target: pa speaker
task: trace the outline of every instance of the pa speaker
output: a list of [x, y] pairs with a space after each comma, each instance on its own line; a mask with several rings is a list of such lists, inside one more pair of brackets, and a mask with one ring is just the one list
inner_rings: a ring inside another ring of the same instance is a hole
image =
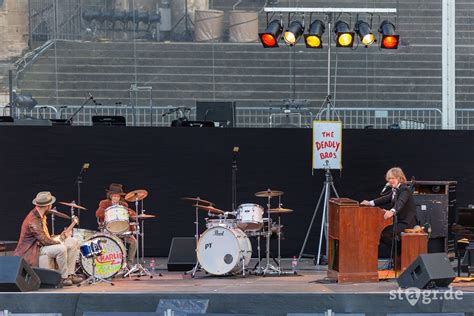
[[188, 271], [192, 269], [195, 265], [197, 261], [196, 252], [196, 242], [195, 238], [191, 237], [174, 237], [171, 243], [167, 266], [168, 271]]
[[419, 256], [415, 260], [400, 276], [397, 280], [399, 286], [403, 288], [414, 287], [422, 289], [433, 286], [442, 287], [446, 287], [455, 279], [455, 273], [447, 256], [445, 253], [434, 253], [432, 254], [423, 254]]
[[58, 271], [49, 269], [34, 267], [33, 268], [34, 272], [37, 274], [40, 279], [40, 287], [43, 288], [55, 288], [62, 287], [61, 281], [62, 279], [61, 275]]
[[22, 257], [14, 256], [4, 256], [0, 258], [0, 292], [15, 292], [34, 291], [39, 289], [40, 285], [40, 280], [38, 276]]

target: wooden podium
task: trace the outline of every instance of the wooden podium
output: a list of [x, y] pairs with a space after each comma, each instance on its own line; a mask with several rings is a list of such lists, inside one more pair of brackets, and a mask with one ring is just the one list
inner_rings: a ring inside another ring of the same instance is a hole
[[384, 220], [384, 212], [381, 208], [375, 207], [359, 206], [359, 202], [345, 198], [332, 198], [329, 202], [328, 227], [328, 241], [329, 245], [328, 254], [328, 278], [336, 280], [340, 283], [351, 282], [378, 282], [378, 248], [382, 230], [393, 223], [393, 218]]

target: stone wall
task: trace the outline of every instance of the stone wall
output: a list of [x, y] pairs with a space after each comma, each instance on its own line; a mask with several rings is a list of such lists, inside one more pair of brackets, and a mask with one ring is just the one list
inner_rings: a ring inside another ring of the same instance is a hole
[[0, 44], [0, 60], [7, 60], [22, 55], [22, 53], [28, 46], [28, 0], [4, 0], [0, 7]]

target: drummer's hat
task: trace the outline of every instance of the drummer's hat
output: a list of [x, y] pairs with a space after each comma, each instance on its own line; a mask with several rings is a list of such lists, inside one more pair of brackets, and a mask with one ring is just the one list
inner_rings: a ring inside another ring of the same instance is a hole
[[122, 184], [115, 183], [111, 183], [108, 189], [106, 189], [107, 195], [109, 196], [112, 194], [126, 195], [126, 193], [124, 193]]

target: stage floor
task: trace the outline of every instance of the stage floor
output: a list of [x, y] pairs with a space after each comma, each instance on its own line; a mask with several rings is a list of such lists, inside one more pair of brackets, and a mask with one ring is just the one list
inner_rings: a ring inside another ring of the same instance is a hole
[[[74, 286], [61, 289], [42, 289], [38, 292], [22, 293], [1, 293], [0, 298], [0, 307], [14, 312], [60, 312], [64, 315], [82, 316], [84, 311], [127, 311], [154, 312], [161, 299], [209, 299], [208, 313], [236, 313], [284, 316], [288, 313], [321, 313], [328, 309], [341, 313], [364, 313], [368, 315], [385, 315], [389, 313], [426, 312], [474, 312], [474, 282], [452, 283], [453, 291], [462, 291], [462, 300], [431, 300], [427, 305], [418, 298], [413, 306], [404, 295], [400, 300], [394, 296], [399, 287], [394, 279], [375, 283], [334, 284], [325, 282], [326, 272], [317, 270], [310, 259], [299, 264], [298, 275], [274, 276], [263, 277], [254, 275], [223, 277], [210, 276], [201, 271], [194, 280], [180, 272], [169, 272], [164, 269], [166, 261], [158, 260], [158, 269], [152, 280], [148, 277], [116, 278], [113, 286], [104, 283], [88, 286]], [[283, 267], [289, 270], [291, 259], [283, 261]]]

